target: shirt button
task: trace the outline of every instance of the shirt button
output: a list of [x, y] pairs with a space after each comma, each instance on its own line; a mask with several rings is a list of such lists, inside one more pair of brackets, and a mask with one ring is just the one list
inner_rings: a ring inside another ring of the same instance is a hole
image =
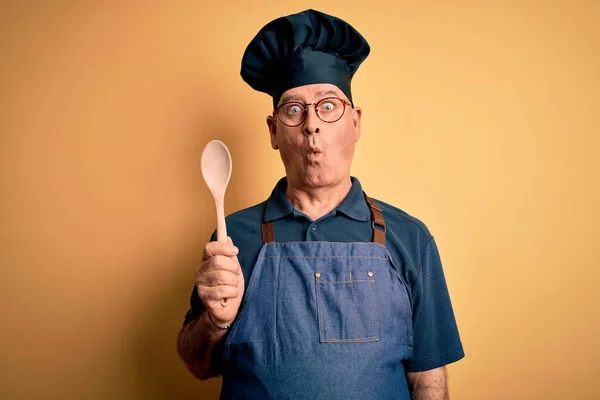
[[373, 277], [373, 272], [370, 272], [370, 271], [366, 274], [370, 277]]
[[316, 230], [316, 225], [312, 225], [311, 228], [313, 231]]
[[321, 276], [320, 272], [317, 272], [313, 275], [318, 278]]

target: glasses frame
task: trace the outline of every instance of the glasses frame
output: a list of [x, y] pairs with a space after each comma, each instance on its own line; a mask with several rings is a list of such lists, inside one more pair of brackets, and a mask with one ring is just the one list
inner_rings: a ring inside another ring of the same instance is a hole
[[[315, 109], [315, 113], [320, 120], [325, 123], [334, 123], [340, 120], [344, 116], [345, 112], [346, 105], [351, 106], [353, 104], [344, 99], [337, 97], [326, 97], [316, 102], [310, 103], [303, 103], [299, 101], [289, 101], [282, 104], [276, 107], [273, 112], [273, 116], [278, 118], [281, 123], [289, 127], [296, 127], [300, 125], [305, 121], [308, 114], [308, 107], [312, 105]], [[341, 115], [336, 120], [332, 121], [325, 121], [319, 114], [317, 106], [322, 102], [333, 99], [341, 101], [343, 105], [343, 109]], [[279, 116], [279, 110], [283, 107], [292, 103], [297, 104], [302, 106], [304, 110], [304, 115], [302, 119], [298, 124], [293, 125], [285, 124]]]

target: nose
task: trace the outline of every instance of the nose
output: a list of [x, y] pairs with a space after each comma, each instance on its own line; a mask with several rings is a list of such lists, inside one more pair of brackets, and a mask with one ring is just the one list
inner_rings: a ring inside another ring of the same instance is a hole
[[305, 134], [310, 136], [312, 134], [318, 134], [320, 130], [319, 126], [321, 121], [320, 120], [316, 113], [316, 109], [314, 104], [307, 105], [306, 115], [304, 123], [303, 130]]

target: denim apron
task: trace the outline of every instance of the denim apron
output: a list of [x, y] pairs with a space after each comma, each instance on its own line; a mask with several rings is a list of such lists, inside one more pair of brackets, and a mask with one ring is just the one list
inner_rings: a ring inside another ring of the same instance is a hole
[[410, 399], [402, 361], [410, 357], [412, 349], [412, 311], [405, 284], [385, 245], [385, 223], [379, 205], [365, 195], [371, 211], [374, 242], [360, 243], [317, 242], [275, 242], [272, 222], [262, 224], [263, 245], [250, 277], [238, 317], [225, 341], [223, 352], [223, 379], [221, 399]]

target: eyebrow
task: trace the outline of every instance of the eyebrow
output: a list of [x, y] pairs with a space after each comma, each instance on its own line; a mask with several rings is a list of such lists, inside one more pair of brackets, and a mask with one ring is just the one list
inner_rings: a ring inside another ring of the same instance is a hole
[[[282, 97], [280, 101], [280, 104], [284, 104], [288, 102], [293, 101], [303, 102], [303, 99], [298, 95], [287, 95], [283, 97]], [[340, 94], [333, 90], [329, 89], [330, 90], [316, 92], [315, 95], [319, 96], [335, 96], [339, 98]]]
[[341, 95], [335, 91], [331, 89], [328, 89], [330, 90], [316, 92], [316, 95], [321, 96], [330, 96], [332, 95], [338, 97]]
[[302, 101], [301, 97], [297, 95], [287, 95], [283, 97], [282, 97], [280, 101], [280, 104], [282, 104], [286, 103], [290, 101]]

